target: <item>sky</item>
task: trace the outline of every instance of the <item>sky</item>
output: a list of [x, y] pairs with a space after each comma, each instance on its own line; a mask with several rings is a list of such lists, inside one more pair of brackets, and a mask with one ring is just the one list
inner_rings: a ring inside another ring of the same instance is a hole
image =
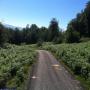
[[0, 0], [0, 22], [15, 26], [24, 27], [28, 24], [37, 24], [39, 27], [43, 26], [48, 27], [50, 22], [52, 18], [56, 18], [57, 19], [59, 23], [59, 27], [63, 29], [66, 29], [67, 25], [70, 21], [71, 19], [75, 18], [76, 14], [85, 8], [85, 6], [88, 0]]

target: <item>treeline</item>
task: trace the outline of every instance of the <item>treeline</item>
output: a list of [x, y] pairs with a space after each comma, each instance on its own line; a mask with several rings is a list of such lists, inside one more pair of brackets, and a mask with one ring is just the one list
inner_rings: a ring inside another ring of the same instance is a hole
[[22, 30], [19, 30], [19, 28], [11, 29], [12, 28], [7, 28], [3, 25], [0, 23], [0, 45], [2, 45], [6, 42], [14, 44], [18, 44], [18, 45], [22, 43], [31, 44], [37, 43], [39, 41], [49, 42], [47, 41], [51, 42], [52, 41], [56, 43], [60, 43], [61, 42], [61, 38], [59, 38], [59, 35], [61, 37], [61, 31], [58, 25], [58, 21], [54, 18], [53, 18], [50, 23], [49, 27], [48, 28], [44, 27], [39, 28], [36, 24], [32, 24], [30, 27], [29, 24], [25, 27], [27, 28], [23, 28]]
[[86, 5], [85, 9], [80, 12], [82, 13], [78, 13], [76, 17], [76, 18], [73, 19], [69, 22], [66, 33], [66, 41], [70, 43], [77, 42], [81, 41], [79, 40], [83, 38], [85, 39], [86, 38], [90, 38], [90, 0]]
[[72, 19], [69, 23], [67, 27], [67, 30], [65, 32], [61, 32], [63, 31], [59, 28], [58, 21], [54, 18], [51, 20], [48, 28], [44, 27], [39, 28], [36, 24], [31, 24], [33, 25], [29, 26], [29, 23], [26, 27], [21, 30], [18, 29], [20, 28], [11, 29], [13, 28], [7, 28], [3, 25], [0, 22], [0, 46], [4, 46], [2, 45], [7, 42], [10, 43], [14, 44], [18, 44], [18, 45], [22, 43], [31, 44], [33, 44], [39, 42], [39, 41], [59, 43], [65, 42], [69, 43], [80, 42], [84, 37], [84, 41], [87, 37], [88, 38], [90, 39], [90, 0], [86, 5], [85, 9], [80, 12], [82, 13], [78, 13], [76, 17], [77, 18]]

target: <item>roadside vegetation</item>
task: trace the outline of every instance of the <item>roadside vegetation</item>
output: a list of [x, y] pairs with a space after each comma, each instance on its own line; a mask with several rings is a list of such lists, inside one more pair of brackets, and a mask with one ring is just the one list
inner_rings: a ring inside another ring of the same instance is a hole
[[25, 45], [21, 46], [12, 45], [8, 44], [5, 48], [0, 48], [0, 88], [6, 88], [4, 87], [11, 88], [16, 88], [18, 90], [24, 90], [26, 89], [22, 89], [22, 86], [24, 86], [23, 88], [26, 86], [24, 85], [23, 85], [28, 77], [28, 72], [30, 72], [30, 68], [35, 61], [36, 53], [32, 47], [32, 46]]

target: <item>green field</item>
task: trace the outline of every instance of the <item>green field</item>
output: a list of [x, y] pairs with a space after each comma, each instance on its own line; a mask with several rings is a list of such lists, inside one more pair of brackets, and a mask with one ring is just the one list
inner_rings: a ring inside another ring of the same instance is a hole
[[24, 87], [26, 86], [22, 84], [25, 84], [25, 80], [26, 80], [28, 76], [28, 72], [30, 68], [35, 60], [36, 54], [35, 50], [34, 50], [32, 45], [24, 45], [20, 46], [12, 45], [7, 45], [7, 47], [3, 48], [5, 49], [0, 48], [0, 88], [3, 87], [1, 88], [5, 87], [3, 88], [7, 87], [11, 88], [13, 87], [17, 87], [17, 90], [23, 90], [20, 88], [24, 88], [21, 86], [25, 86]]
[[49, 50], [50, 51], [56, 55], [59, 59], [60, 62], [64, 62], [65, 65], [69, 67], [69, 68], [73, 73], [74, 74], [75, 74], [77, 79], [80, 80], [83, 85], [86, 89], [86, 90], [90, 90], [90, 40], [89, 42], [76, 44], [77, 43], [71, 44], [56, 44], [58, 45], [50, 44], [50, 43], [43, 46], [43, 49]]

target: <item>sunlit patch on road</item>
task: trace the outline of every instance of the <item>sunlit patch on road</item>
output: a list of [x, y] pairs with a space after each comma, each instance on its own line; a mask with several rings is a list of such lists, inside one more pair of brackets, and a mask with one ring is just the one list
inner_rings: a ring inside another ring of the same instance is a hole
[[39, 77], [33, 76], [32, 75], [32, 79], [37, 79]]
[[59, 67], [61, 65], [57, 64], [54, 64], [51, 66], [55, 67]]
[[53, 67], [57, 70], [63, 70], [61, 69], [59, 64], [53, 64], [52, 67]]

